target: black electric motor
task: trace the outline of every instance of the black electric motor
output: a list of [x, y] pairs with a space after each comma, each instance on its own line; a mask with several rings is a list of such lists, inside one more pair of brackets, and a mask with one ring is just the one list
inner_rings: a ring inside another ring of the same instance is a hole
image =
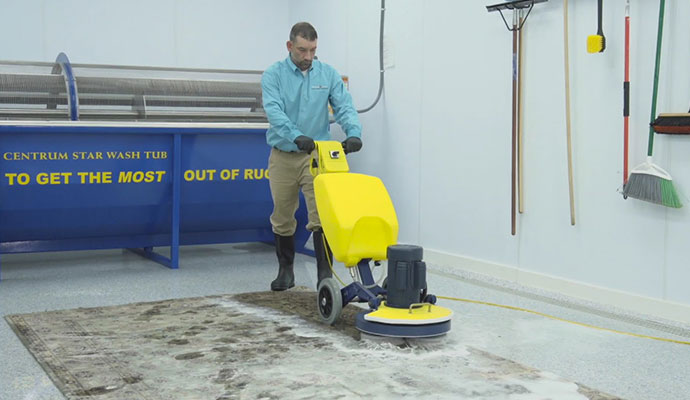
[[422, 261], [423, 255], [423, 247], [412, 245], [397, 245], [389, 246], [387, 249], [388, 269], [387, 282], [387, 298], [386, 303], [388, 307], [403, 308], [409, 308], [411, 304], [420, 303], [420, 294], [427, 288], [426, 277], [426, 264]]

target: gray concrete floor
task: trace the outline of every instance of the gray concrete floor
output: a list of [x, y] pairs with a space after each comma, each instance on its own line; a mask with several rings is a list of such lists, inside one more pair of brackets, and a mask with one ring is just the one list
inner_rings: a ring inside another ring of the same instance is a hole
[[[81, 307], [91, 307], [176, 298], [267, 290], [276, 272], [273, 248], [264, 244], [245, 243], [182, 247], [179, 270], [171, 270], [126, 251], [118, 250], [4, 255], [1, 259], [0, 314], [4, 315]], [[440, 299], [438, 303], [455, 311], [451, 334], [455, 340], [491, 353], [565, 378], [622, 398], [645, 400], [687, 400], [690, 387], [687, 372], [690, 365], [690, 346], [636, 337], [590, 328], [529, 313], [478, 304]], [[539, 292], [463, 272], [458, 269], [429, 265], [428, 279], [430, 292], [438, 295], [517, 306], [570, 320], [625, 332], [690, 341], [690, 328], [665, 321], [654, 321], [644, 316], [626, 314], [594, 304], [578, 303], [554, 293]], [[0, 399], [63, 399], [61, 394], [4, 321], [0, 325]], [[316, 275], [313, 258], [298, 254], [296, 262], [296, 285], [315, 287]], [[352, 281], [342, 265], [336, 265], [336, 271], [346, 284]], [[379, 277], [379, 270], [374, 270], [374, 276]]]

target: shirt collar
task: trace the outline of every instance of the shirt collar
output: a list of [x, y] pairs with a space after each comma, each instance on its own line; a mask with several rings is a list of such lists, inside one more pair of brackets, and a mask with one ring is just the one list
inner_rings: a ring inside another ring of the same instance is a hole
[[[288, 55], [286, 59], [287, 66], [292, 69], [290, 70], [296, 71], [301, 73], [303, 71], [296, 66], [289, 55]], [[308, 71], [310, 71], [314, 70], [314, 69], [317, 64], [317, 60], [313, 60], [312, 64]]]

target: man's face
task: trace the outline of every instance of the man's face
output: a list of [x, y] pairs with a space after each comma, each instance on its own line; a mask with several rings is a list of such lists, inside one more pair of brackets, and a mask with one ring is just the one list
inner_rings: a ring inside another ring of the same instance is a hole
[[310, 41], [300, 36], [297, 36], [295, 41], [287, 41], [287, 47], [290, 54], [291, 58], [295, 65], [303, 71], [307, 70], [311, 67], [313, 59], [314, 59], [317, 46], [317, 40]]

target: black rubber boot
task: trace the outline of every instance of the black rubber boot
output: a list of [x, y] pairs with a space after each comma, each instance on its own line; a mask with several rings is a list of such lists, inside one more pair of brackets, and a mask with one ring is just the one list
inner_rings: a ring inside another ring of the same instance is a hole
[[322, 230], [313, 231], [313, 241], [316, 261], [317, 263], [317, 286], [323, 279], [332, 277], [332, 272], [331, 267], [333, 260], [332, 252], [326, 240]]
[[277, 278], [271, 282], [271, 291], [282, 291], [294, 287], [294, 273], [293, 266], [295, 253], [294, 236], [282, 236], [275, 233], [275, 241], [276, 253], [279, 264], [279, 269]]

